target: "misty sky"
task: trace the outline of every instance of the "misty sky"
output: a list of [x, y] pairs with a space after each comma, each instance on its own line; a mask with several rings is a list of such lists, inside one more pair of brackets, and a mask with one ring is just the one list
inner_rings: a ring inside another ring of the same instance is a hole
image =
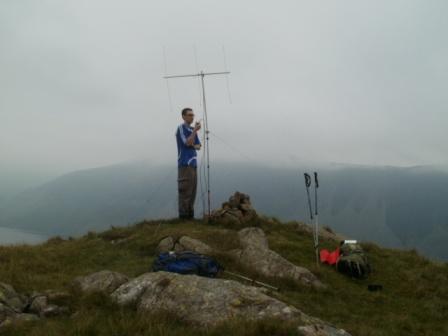
[[171, 105], [164, 75], [163, 46], [166, 51], [167, 73], [172, 74], [225, 70], [223, 51], [225, 46], [230, 92], [225, 77], [206, 78], [210, 130], [231, 146], [211, 136], [212, 160], [249, 160], [278, 163], [284, 165], [307, 161], [392, 165], [448, 164], [448, 96], [446, 92], [448, 76], [448, 1], [379, 0], [363, 1], [233, 1], [194, 0], [189, 1], [33, 0], [0, 0], [0, 167], [9, 169], [22, 168], [64, 172], [144, 158], [160, 163], [177, 162], [174, 132], [180, 121], [180, 108], [190, 105], [202, 119], [198, 81], [194, 79], [170, 80]]

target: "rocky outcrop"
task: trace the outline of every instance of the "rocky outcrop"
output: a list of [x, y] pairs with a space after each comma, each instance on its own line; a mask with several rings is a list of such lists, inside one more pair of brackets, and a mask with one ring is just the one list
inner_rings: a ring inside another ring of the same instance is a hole
[[6, 310], [11, 309], [12, 311], [19, 312], [23, 311], [26, 305], [26, 297], [17, 293], [11, 285], [3, 283], [0, 283], [0, 303], [4, 306]]
[[5, 321], [12, 318], [14, 316], [18, 314], [16, 311], [3, 303], [0, 303], [0, 326], [2, 326]]
[[13, 323], [18, 323], [24, 321], [36, 321], [40, 319], [37, 315], [26, 313], [17, 313], [10, 315], [6, 316], [2, 321], [1, 317], [1, 306], [0, 308], [0, 319], [1, 323], [0, 324], [0, 328], [7, 326]]
[[314, 324], [310, 325], [304, 326], [299, 326], [298, 329], [300, 335], [303, 336], [350, 336], [350, 334], [346, 332], [346, 331], [342, 329], [338, 329], [332, 326], [320, 324]]
[[267, 239], [264, 232], [261, 228], [255, 227], [249, 227], [238, 231], [238, 237], [241, 247], [244, 249], [248, 247], [255, 247], [263, 249], [267, 249], [269, 248]]
[[28, 301], [27, 311], [40, 317], [46, 317], [62, 315], [70, 313], [68, 307], [64, 306], [59, 306], [54, 302], [59, 302], [67, 299], [70, 295], [65, 292], [59, 292], [50, 290], [43, 293], [33, 293], [30, 297]]
[[169, 236], [162, 239], [161, 239], [157, 247], [156, 246], [156, 250], [158, 253], [162, 253], [172, 251], [174, 250], [175, 240], [173, 237]]
[[269, 249], [267, 239], [262, 229], [254, 227], [249, 227], [239, 231], [238, 235], [242, 249], [238, 250], [232, 251], [232, 255], [237, 258], [239, 262], [245, 266], [253, 269], [263, 275], [272, 277], [289, 278], [300, 282], [307, 285], [311, 285], [318, 288], [325, 287], [308, 269], [295, 265], [284, 258], [277, 253]]
[[159, 253], [171, 251], [179, 252], [186, 251], [191, 251], [203, 254], [209, 254], [213, 253], [213, 249], [208, 245], [199, 240], [192, 238], [188, 236], [183, 236], [176, 240], [174, 237], [169, 236], [162, 239], [159, 243], [156, 249]]
[[225, 223], [230, 223], [240, 225], [247, 222], [255, 219], [258, 217], [256, 212], [251, 203], [249, 195], [236, 191], [234, 195], [230, 197], [228, 201], [222, 204], [221, 208], [214, 210], [211, 215], [210, 218], [215, 221], [219, 221]]
[[250, 320], [256, 320], [266, 318], [276, 318], [287, 321], [294, 321], [298, 326], [298, 332], [304, 335], [322, 335], [326, 336], [349, 335], [345, 331], [335, 328], [316, 318], [309, 316], [298, 309], [283, 302], [267, 295], [263, 289], [257, 287], [247, 286], [235, 281], [220, 279], [213, 279], [191, 275], [185, 275], [163, 272], [155, 272], [144, 274], [122, 285], [110, 295], [119, 305], [131, 305], [141, 312], [150, 312], [162, 309], [173, 313], [183, 320], [205, 326], [212, 326], [231, 319], [239, 317]]
[[217, 324], [233, 317], [242, 317], [250, 319], [258, 319], [264, 317], [277, 317], [286, 320], [301, 316], [300, 311], [295, 308], [268, 296], [256, 287], [246, 286], [232, 280], [214, 279], [192, 275], [182, 275], [165, 272], [153, 272], [144, 274], [119, 287], [111, 296], [120, 304], [136, 304], [138, 310], [145, 311], [164, 309], [174, 313], [184, 320], [208, 326]]
[[111, 293], [117, 288], [121, 285], [129, 280], [126, 276], [120, 273], [114, 272], [108, 270], [105, 270], [90, 274], [86, 276], [81, 276], [74, 279], [72, 283], [73, 286], [78, 288], [84, 292], [100, 292]]
[[208, 245], [204, 243], [199, 240], [186, 236], [182, 236], [178, 241], [175, 246], [174, 250], [177, 252], [186, 251], [192, 251], [203, 254], [209, 254], [213, 252], [213, 249]]
[[[289, 278], [300, 282], [307, 285], [311, 285], [318, 288], [325, 287], [308, 269], [295, 265], [284, 258], [277, 253], [269, 249], [268, 241], [264, 232], [261, 228], [255, 227], [249, 227], [238, 231], [238, 238], [240, 243], [241, 249], [232, 250], [228, 253], [246, 267], [251, 268], [263, 275], [272, 277]], [[173, 251], [177, 252], [186, 251], [192, 251], [203, 254], [213, 254], [214, 250], [210, 246], [199, 240], [187, 236], [183, 236], [177, 240], [172, 237], [166, 237], [161, 240], [157, 247], [157, 252], [164, 252]]]
[[[338, 233], [336, 233], [328, 226], [322, 226], [324, 227], [319, 227], [319, 235], [320, 239], [336, 241], [338, 243], [346, 239], [348, 239], [347, 237]], [[313, 236], [314, 233], [314, 228], [310, 225], [304, 223], [298, 222], [295, 225], [297, 231], [303, 232]]]
[[67, 314], [69, 311], [68, 307], [57, 305], [54, 301], [61, 301], [61, 298], [70, 296], [69, 294], [64, 292], [48, 291], [41, 293], [36, 292], [31, 295], [22, 295], [16, 292], [12, 286], [4, 283], [0, 283], [0, 327], [3, 327], [12, 323], [23, 321], [32, 321], [51, 316]]

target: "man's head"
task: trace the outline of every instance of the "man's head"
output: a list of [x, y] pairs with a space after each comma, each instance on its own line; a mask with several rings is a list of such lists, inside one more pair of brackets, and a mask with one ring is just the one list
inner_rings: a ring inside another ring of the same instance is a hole
[[194, 118], [194, 114], [192, 109], [190, 108], [184, 108], [182, 111], [182, 117], [185, 122], [190, 125], [191, 124], [193, 123]]

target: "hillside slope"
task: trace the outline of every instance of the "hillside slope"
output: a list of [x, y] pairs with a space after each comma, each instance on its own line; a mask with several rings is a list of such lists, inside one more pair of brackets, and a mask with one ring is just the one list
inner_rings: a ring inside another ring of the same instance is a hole
[[[337, 165], [319, 170], [321, 184], [319, 189], [320, 221], [332, 227], [339, 232], [364, 240], [372, 241], [388, 247], [403, 248], [415, 248], [429, 257], [441, 260], [448, 260], [448, 209], [445, 205], [448, 201], [448, 173], [431, 167], [418, 167], [410, 168]], [[90, 230], [103, 230], [112, 225], [123, 225], [143, 219], [171, 218], [177, 214], [176, 180], [177, 168], [172, 166], [157, 166], [148, 163], [140, 162], [102, 167], [74, 172], [22, 193], [0, 205], [0, 226], [16, 228], [52, 235], [80, 235]], [[308, 220], [308, 213], [306, 195], [303, 183], [303, 171], [311, 171], [305, 167], [287, 168], [272, 167], [243, 163], [218, 163], [212, 169], [212, 207], [219, 206], [235, 189], [249, 194], [256, 209], [262, 209], [262, 213], [284, 220]], [[202, 213], [201, 196], [198, 190], [196, 213]]]
[[[273, 294], [278, 298], [310, 314], [345, 329], [353, 335], [448, 335], [446, 316], [448, 309], [448, 267], [447, 263], [434, 263], [412, 251], [403, 251], [381, 248], [373, 244], [363, 244], [373, 265], [373, 273], [368, 280], [354, 280], [336, 272], [332, 267], [323, 265], [318, 268], [315, 264], [312, 240], [307, 230], [296, 222], [281, 223], [268, 218], [257, 221], [266, 233], [272, 249], [294, 263], [308, 268], [324, 283], [328, 285], [328, 289], [319, 290], [271, 277], [262, 277], [227, 258], [217, 255], [218, 260], [229, 270], [248, 275], [280, 287], [280, 292]], [[68, 290], [74, 277], [105, 269], [117, 271], [133, 277], [148, 271], [155, 254], [155, 249], [161, 238], [170, 235], [176, 236], [187, 235], [201, 240], [220, 250], [225, 251], [235, 248], [237, 231], [219, 224], [207, 224], [200, 221], [182, 222], [175, 220], [145, 221], [125, 227], [116, 227], [100, 233], [92, 232], [78, 239], [63, 239], [56, 237], [41, 245], [0, 247], [0, 282], [12, 284], [19, 292], [41, 291], [48, 289]], [[206, 331], [159, 313], [145, 315], [137, 314], [130, 308], [119, 308], [101, 296], [74, 296], [68, 303], [72, 312], [77, 312], [68, 318], [57, 317], [3, 329], [0, 334], [13, 335], [201, 335]], [[253, 323], [245, 321], [236, 321], [208, 330], [208, 334], [258, 335], [265, 334], [290, 335], [293, 329], [272, 321]], [[367, 284], [383, 284], [384, 290], [377, 292], [368, 292]], [[322, 247], [333, 249], [338, 245], [336, 241], [323, 239]]]

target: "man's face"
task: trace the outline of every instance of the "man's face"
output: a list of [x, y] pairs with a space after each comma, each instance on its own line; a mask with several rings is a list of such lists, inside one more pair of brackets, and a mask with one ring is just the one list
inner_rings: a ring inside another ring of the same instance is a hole
[[183, 118], [185, 122], [189, 124], [189, 125], [193, 123], [194, 117], [194, 112], [192, 111], [187, 111], [185, 115], [183, 115]]

